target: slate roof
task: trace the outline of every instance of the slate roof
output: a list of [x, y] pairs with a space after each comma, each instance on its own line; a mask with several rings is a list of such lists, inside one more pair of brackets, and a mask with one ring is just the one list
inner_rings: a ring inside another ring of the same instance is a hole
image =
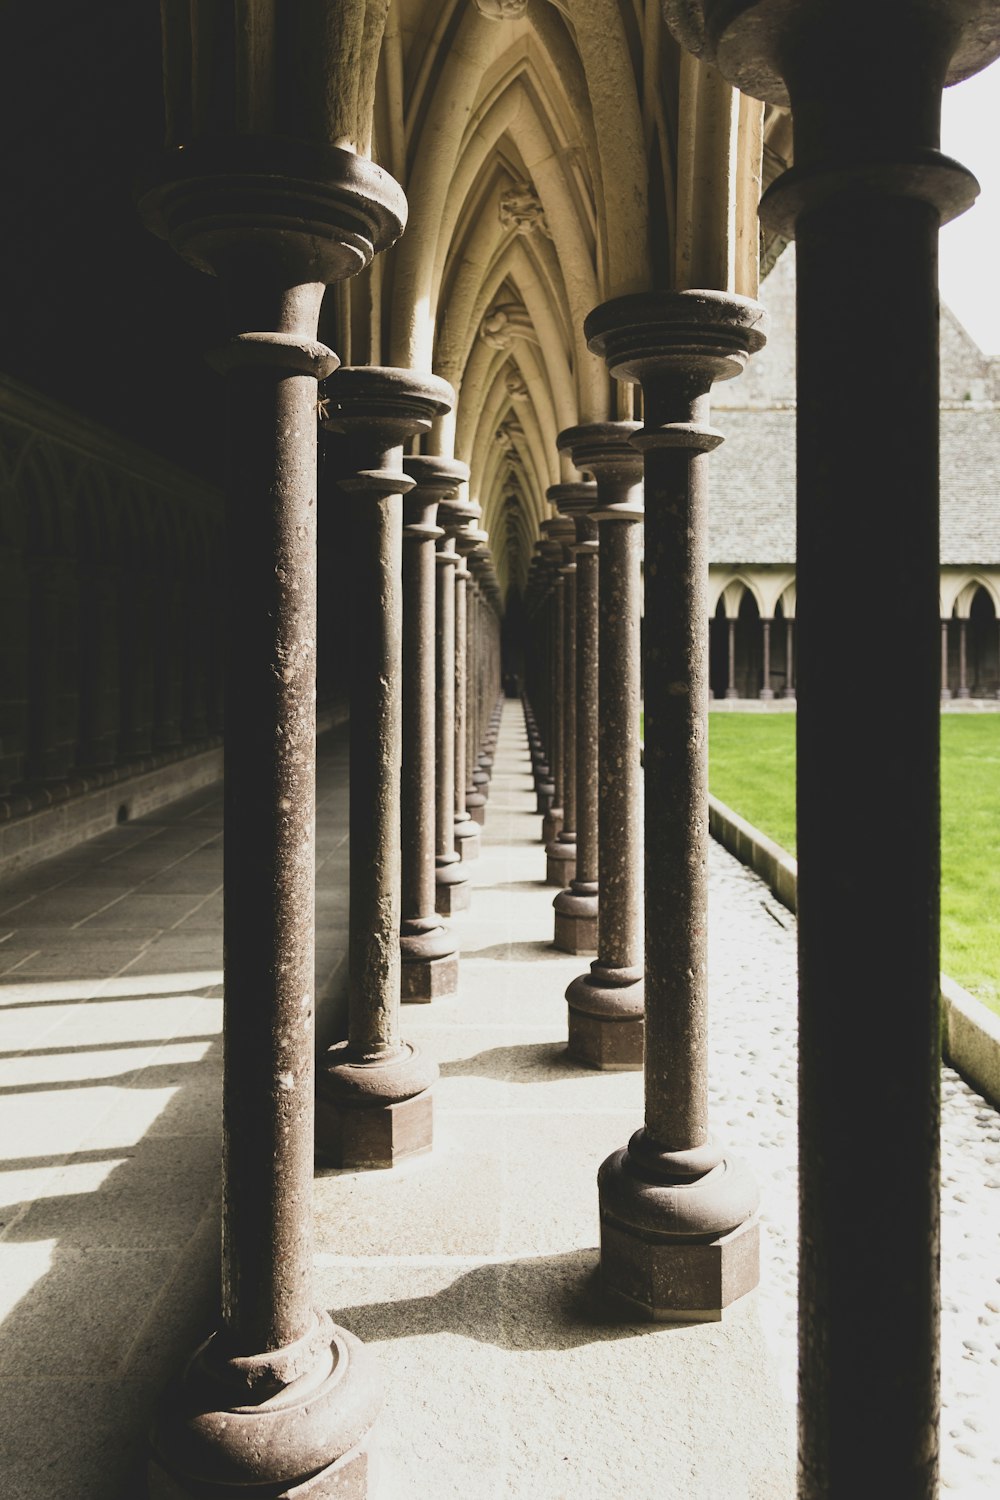
[[[710, 561], [716, 564], [795, 564], [794, 253], [789, 246], [763, 285], [760, 296], [772, 316], [768, 343], [742, 378], [715, 389], [712, 422], [727, 438], [710, 460]], [[1000, 361], [985, 357], [947, 308], [942, 309], [941, 494], [941, 563], [950, 565], [1000, 566], [1000, 403], [981, 399], [997, 390]]]

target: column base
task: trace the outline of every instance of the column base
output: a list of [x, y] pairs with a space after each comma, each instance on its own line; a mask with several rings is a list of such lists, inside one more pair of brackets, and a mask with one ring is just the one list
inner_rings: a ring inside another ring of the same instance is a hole
[[[554, 783], [544, 777], [536, 783], [536, 812], [541, 815], [548, 816], [552, 808], [554, 800]], [[542, 840], [546, 841], [543, 828]]]
[[566, 992], [568, 1008], [568, 1055], [575, 1061], [600, 1070], [637, 1070], [642, 1068], [644, 1057], [644, 981], [642, 968], [611, 969], [594, 962], [589, 973], [580, 976], [571, 983]]
[[316, 1119], [316, 1155], [322, 1161], [341, 1168], [388, 1168], [409, 1157], [431, 1150], [433, 1142], [433, 1109], [431, 1088], [439, 1073], [435, 1064], [424, 1058], [412, 1044], [401, 1043], [399, 1050], [388, 1055], [356, 1058], [346, 1041], [329, 1048], [317, 1078]]
[[462, 871], [462, 864], [459, 855], [455, 854], [447, 858], [447, 863], [438, 863], [435, 873], [436, 892], [435, 897], [435, 909], [438, 914], [447, 916], [459, 911], [469, 909], [471, 894], [468, 878]]
[[563, 826], [564, 813], [562, 808], [554, 805], [551, 802], [544, 812], [541, 835], [541, 841], [547, 845], [557, 840]]
[[478, 858], [481, 851], [481, 837], [479, 825], [470, 815], [461, 821], [456, 821], [454, 828], [454, 846], [463, 862]]
[[773, 690], [767, 689], [762, 689], [759, 694], [759, 701], [770, 701], [774, 699], [774, 694]]
[[738, 690], [731, 688], [727, 688], [725, 695], [725, 699], [736, 699], [740, 696]]
[[597, 952], [598, 912], [598, 883], [575, 881], [556, 896], [553, 903], [555, 915], [554, 930], [554, 946], [561, 951], [578, 955]]
[[425, 1003], [457, 992], [459, 966], [455, 942], [451, 932], [434, 919], [429, 917], [404, 921], [401, 927], [400, 944], [401, 963], [400, 974], [400, 995], [402, 1002]]
[[601, 1275], [606, 1287], [650, 1320], [685, 1322], [719, 1321], [725, 1308], [757, 1286], [759, 1279], [759, 1195], [749, 1168], [712, 1145], [676, 1153], [658, 1153], [643, 1131], [638, 1131], [627, 1148], [611, 1155], [598, 1171], [601, 1220]]
[[485, 805], [487, 800], [477, 788], [473, 787], [466, 791], [466, 808], [471, 819], [481, 826], [485, 824]]
[[[201, 1347], [164, 1395], [152, 1429], [147, 1485], [148, 1500], [263, 1500], [267, 1497], [296, 1500], [364, 1500], [375, 1493], [369, 1438], [382, 1404], [381, 1382], [374, 1357], [350, 1332], [334, 1326], [326, 1312], [319, 1312], [311, 1335], [289, 1349], [251, 1359], [222, 1360], [217, 1353], [218, 1334]], [[295, 1373], [282, 1381], [270, 1373], [279, 1361], [287, 1361]]]
[[576, 877], [576, 848], [575, 837], [572, 841], [564, 840], [561, 834], [559, 838], [548, 844], [546, 848], [546, 883], [562, 888], [568, 886]]

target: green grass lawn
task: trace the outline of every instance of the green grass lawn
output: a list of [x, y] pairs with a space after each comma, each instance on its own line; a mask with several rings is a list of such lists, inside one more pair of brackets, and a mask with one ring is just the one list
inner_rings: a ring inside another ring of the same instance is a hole
[[[941, 716], [942, 785], [942, 970], [1000, 1014], [1000, 713]], [[711, 792], [789, 852], [795, 854], [795, 717], [791, 714], [710, 714], [709, 756]]]

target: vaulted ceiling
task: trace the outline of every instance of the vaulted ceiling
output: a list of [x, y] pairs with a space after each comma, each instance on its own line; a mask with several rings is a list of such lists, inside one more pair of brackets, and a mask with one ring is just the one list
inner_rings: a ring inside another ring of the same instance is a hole
[[422, 446], [467, 461], [501, 587], [523, 589], [551, 484], [577, 477], [555, 439], [566, 426], [631, 412], [631, 391], [615, 388], [582, 334], [585, 315], [608, 297], [652, 287], [716, 286], [754, 295], [758, 276], [757, 204], [761, 180], [791, 156], [787, 117], [734, 93], [712, 69], [681, 53], [663, 24], [660, 0], [322, 0], [162, 3], [163, 43], [155, 7], [128, 0], [56, 0], [44, 7], [6, 7], [0, 18], [0, 178], [7, 220], [1, 252], [8, 287], [32, 284], [30, 297], [8, 296], [0, 321], [0, 367], [212, 477], [220, 476], [222, 445], [215, 381], [200, 358], [215, 336], [218, 306], [211, 280], [185, 266], [141, 226], [133, 205], [134, 177], [164, 142], [235, 130], [319, 139], [373, 155], [405, 187], [410, 217], [403, 238], [354, 281], [330, 288], [321, 331], [346, 362], [394, 364], [432, 371], [453, 383], [459, 400]]

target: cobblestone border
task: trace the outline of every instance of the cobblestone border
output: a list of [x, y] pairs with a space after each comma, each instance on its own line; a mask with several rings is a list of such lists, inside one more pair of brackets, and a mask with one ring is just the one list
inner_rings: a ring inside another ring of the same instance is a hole
[[[942, 1022], [942, 1049], [944, 1057], [985, 1099], [1000, 1108], [1000, 1017], [946, 975], [941, 974]], [[797, 888], [797, 861], [773, 841], [716, 798], [709, 795], [709, 826], [711, 835], [731, 853], [760, 876], [783, 905], [795, 913]]]

